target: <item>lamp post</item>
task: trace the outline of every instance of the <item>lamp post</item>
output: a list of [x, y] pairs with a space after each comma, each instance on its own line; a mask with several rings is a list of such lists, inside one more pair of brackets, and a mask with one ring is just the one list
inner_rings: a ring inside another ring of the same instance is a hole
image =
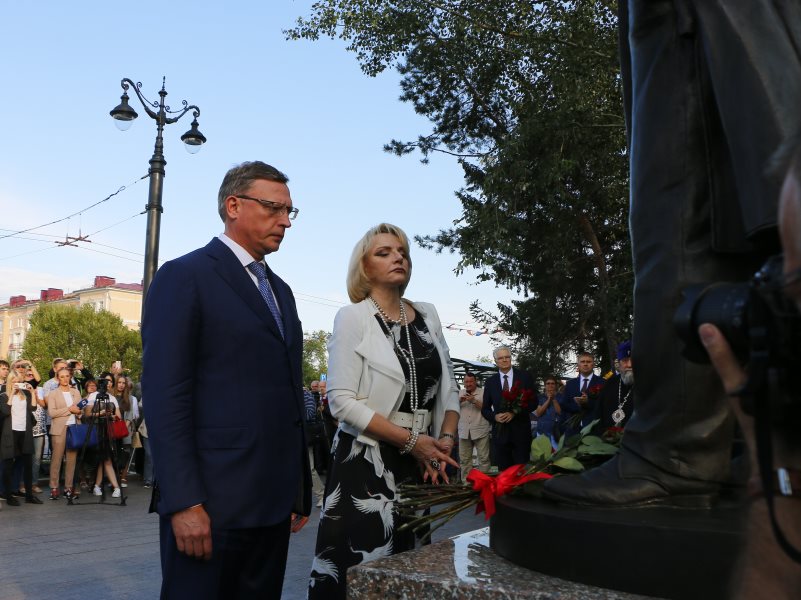
[[140, 91], [142, 86], [141, 82], [134, 83], [131, 79], [123, 78], [120, 83], [123, 90], [120, 104], [109, 112], [116, 125], [121, 131], [127, 130], [138, 116], [136, 112], [128, 103], [128, 89], [132, 88], [147, 114], [156, 121], [157, 131], [154, 152], [150, 161], [148, 202], [146, 208], [148, 215], [147, 222], [142, 301], [142, 320], [144, 319], [145, 299], [151, 282], [158, 267], [158, 258], [160, 223], [162, 209], [163, 184], [166, 162], [163, 152], [163, 130], [165, 126], [176, 122], [191, 110], [194, 116], [190, 130], [180, 136], [188, 152], [193, 154], [198, 152], [202, 144], [206, 142], [205, 136], [199, 131], [197, 118], [200, 112], [198, 107], [183, 100], [181, 109], [173, 111], [164, 103], [167, 93], [165, 89], [166, 77], [159, 92], [159, 102], [147, 100]]

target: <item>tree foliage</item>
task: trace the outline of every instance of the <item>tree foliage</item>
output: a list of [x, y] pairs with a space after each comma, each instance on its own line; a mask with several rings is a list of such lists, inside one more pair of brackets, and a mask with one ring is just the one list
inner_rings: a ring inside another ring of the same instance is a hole
[[316, 380], [320, 379], [321, 374], [327, 373], [327, 344], [330, 334], [322, 330], [319, 330], [308, 333], [304, 333], [303, 352], [303, 381], [305, 386], [312, 380]]
[[112, 366], [114, 361], [121, 360], [124, 368], [137, 380], [141, 374], [141, 361], [142, 347], [140, 333], [127, 328], [120, 317], [106, 310], [96, 311], [90, 304], [79, 307], [54, 304], [42, 304], [31, 314], [30, 327], [24, 342], [23, 357], [33, 361], [43, 378], [50, 371], [52, 359], [58, 357], [82, 360], [87, 368], [96, 375]]
[[631, 316], [632, 273], [627, 223], [628, 178], [620, 74], [617, 49], [616, 3], [608, 0], [526, 2], [515, 0], [493, 3], [481, 0], [322, 0], [286, 34], [293, 39], [344, 38], [366, 74], [373, 76], [390, 67], [401, 73], [402, 98], [432, 122], [432, 130], [413, 141], [392, 140], [385, 149], [400, 155], [419, 151], [424, 162], [434, 151], [455, 155], [465, 172], [465, 186], [456, 193], [464, 209], [451, 228], [416, 238], [423, 247], [460, 253], [457, 274], [469, 267], [479, 269], [478, 279], [518, 291], [523, 299], [490, 311], [473, 303], [472, 314], [489, 325], [498, 324], [514, 338], [521, 362], [538, 373], [560, 372], [569, 353], [583, 347], [597, 353], [606, 367], [612, 359], [614, 346], [628, 329]]

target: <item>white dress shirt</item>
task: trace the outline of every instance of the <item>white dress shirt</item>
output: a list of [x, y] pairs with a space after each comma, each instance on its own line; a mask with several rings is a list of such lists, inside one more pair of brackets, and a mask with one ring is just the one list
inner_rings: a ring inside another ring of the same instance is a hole
[[503, 391], [504, 383], [504, 377], [508, 377], [508, 386], [510, 390], [513, 385], [513, 381], [514, 377], [513, 373], [514, 369], [510, 367], [510, 370], [506, 373], [504, 373], [499, 370], [501, 388]]
[[[218, 237], [223, 243], [233, 251], [257, 289], [259, 288], [258, 280], [256, 276], [252, 273], [248, 267], [255, 259], [251, 256], [249, 252], [236, 242], [229, 237], [225, 233], [221, 233]], [[271, 285], [270, 284], [269, 288], [276, 306], [280, 314], [282, 314], [281, 309]], [[263, 259], [261, 263], [267, 263]]]

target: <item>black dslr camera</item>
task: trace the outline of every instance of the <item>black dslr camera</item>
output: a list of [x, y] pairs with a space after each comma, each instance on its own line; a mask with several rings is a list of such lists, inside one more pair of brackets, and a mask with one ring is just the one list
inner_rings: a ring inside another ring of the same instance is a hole
[[[798, 344], [801, 340], [801, 317], [794, 302], [784, 294], [785, 282], [782, 271], [783, 259], [782, 254], [769, 258], [748, 283], [717, 283], [692, 285], [683, 290], [684, 299], [674, 315], [674, 324], [679, 336], [685, 344], [684, 355], [688, 360], [698, 363], [709, 363], [709, 358], [697, 334], [698, 326], [708, 322], [718, 327], [741, 362], [748, 362], [751, 385], [757, 382], [767, 383], [770, 370], [771, 385], [786, 393], [798, 389], [798, 384], [790, 385], [791, 370], [797, 363]], [[743, 394], [743, 410], [753, 415], [753, 394]]]

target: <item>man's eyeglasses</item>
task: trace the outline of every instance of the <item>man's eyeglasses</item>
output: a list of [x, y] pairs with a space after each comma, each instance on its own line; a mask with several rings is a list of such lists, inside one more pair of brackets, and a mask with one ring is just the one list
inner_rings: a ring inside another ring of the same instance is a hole
[[272, 215], [277, 215], [286, 214], [290, 220], [294, 220], [299, 212], [297, 208], [277, 202], [242, 195], [238, 195], [234, 197], [242, 199], [254, 201], [271, 211]]

